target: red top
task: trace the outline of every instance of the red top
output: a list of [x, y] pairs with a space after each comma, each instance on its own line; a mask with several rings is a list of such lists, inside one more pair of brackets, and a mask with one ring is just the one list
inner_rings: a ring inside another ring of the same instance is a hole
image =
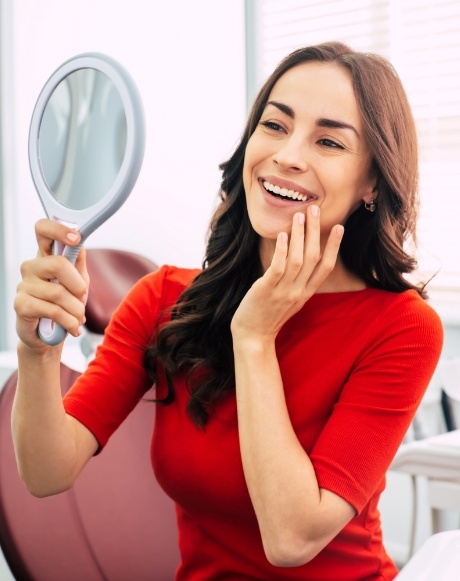
[[[256, 579], [325, 581], [392, 580], [398, 572], [383, 548], [377, 502], [385, 484], [385, 473], [407, 430], [433, 373], [441, 352], [443, 332], [439, 316], [413, 291], [394, 293], [373, 289], [314, 295], [299, 312], [286, 323], [277, 337], [277, 352], [290, 416], [297, 435], [313, 464], [319, 485], [338, 494], [356, 508], [357, 515], [320, 554], [303, 567], [277, 568], [269, 564], [264, 555], [256, 518], [245, 483], [239, 449], [236, 404], [233, 392], [221, 400], [205, 429], [197, 429], [184, 411], [189, 395], [181, 378], [176, 381], [176, 400], [169, 406], [158, 406], [151, 448], [154, 471], [161, 485], [177, 504], [181, 561], [176, 580], [184, 581]], [[142, 365], [142, 358], [161, 310], [174, 303], [180, 293], [199, 271], [162, 267], [159, 271], [143, 278], [133, 289], [115, 313], [104, 340], [88, 369], [65, 398], [66, 411], [88, 427], [102, 446], [150, 386]], [[160, 379], [157, 389], [160, 396], [165, 392], [164, 380]]]

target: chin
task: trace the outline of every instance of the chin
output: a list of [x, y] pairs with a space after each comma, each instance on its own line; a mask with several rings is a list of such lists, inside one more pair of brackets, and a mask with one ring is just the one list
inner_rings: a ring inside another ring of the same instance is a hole
[[280, 225], [279, 228], [275, 227], [268, 227], [265, 225], [254, 225], [253, 223], [253, 228], [256, 233], [260, 238], [264, 240], [276, 242], [277, 237], [280, 232], [286, 232], [290, 235], [290, 227], [286, 229], [286, 225]]
[[285, 216], [283, 217], [272, 216], [253, 216], [249, 215], [251, 224], [254, 230], [261, 238], [276, 241], [277, 237], [280, 232], [285, 232], [290, 235], [292, 227], [292, 217], [288, 221]]

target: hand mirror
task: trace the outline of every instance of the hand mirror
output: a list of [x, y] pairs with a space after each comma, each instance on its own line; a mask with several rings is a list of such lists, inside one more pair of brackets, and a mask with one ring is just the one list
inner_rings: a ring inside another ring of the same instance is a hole
[[[124, 68], [113, 59], [99, 53], [84, 53], [68, 60], [56, 70], [46, 83], [39, 96], [32, 115], [29, 137], [29, 160], [32, 177], [47, 217], [77, 229], [81, 235], [81, 244], [76, 247], [68, 247], [54, 242], [53, 254], [61, 254], [75, 264], [81, 245], [91, 233], [119, 209], [131, 192], [140, 171], [144, 154], [145, 136], [143, 109], [140, 97], [132, 78]], [[40, 338], [50, 345], [57, 345], [66, 337], [66, 330], [48, 319], [40, 319], [38, 331]]]

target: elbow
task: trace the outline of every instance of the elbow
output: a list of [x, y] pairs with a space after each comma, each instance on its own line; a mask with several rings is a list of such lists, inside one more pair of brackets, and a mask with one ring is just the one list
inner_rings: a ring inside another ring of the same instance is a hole
[[33, 496], [37, 498], [43, 498], [59, 494], [68, 490], [73, 486], [73, 482], [59, 482], [61, 483], [45, 481], [35, 478], [23, 471], [19, 469], [19, 476], [27, 491]]
[[62, 493], [70, 489], [72, 485], [56, 486], [51, 486], [40, 484], [32, 483], [22, 480], [28, 492], [33, 496], [37, 498], [44, 498]]
[[30, 486], [26, 485], [28, 492], [33, 496], [40, 499], [56, 495], [69, 490], [70, 486], [69, 487], [55, 488], [35, 486]]
[[276, 541], [264, 542], [264, 549], [267, 560], [273, 566], [282, 568], [293, 567], [299, 567], [309, 562], [322, 550], [323, 546], [317, 543], [303, 539], [294, 539], [277, 539]]

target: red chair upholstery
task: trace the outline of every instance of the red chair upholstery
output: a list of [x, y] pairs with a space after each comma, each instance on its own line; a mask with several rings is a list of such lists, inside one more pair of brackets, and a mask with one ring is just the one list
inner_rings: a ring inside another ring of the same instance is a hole
[[[0, 543], [6, 559], [16, 579], [24, 581], [171, 581], [179, 560], [174, 505], [156, 483], [150, 464], [149, 449], [156, 405], [142, 400], [111, 439], [102, 453], [90, 461], [71, 490], [52, 497], [37, 499], [27, 492], [17, 473], [10, 428], [10, 417], [17, 377], [14, 372], [0, 393]], [[96, 293], [103, 297], [105, 304], [114, 287], [109, 270], [103, 278], [107, 264], [101, 266], [96, 258], [106, 257], [106, 250], [90, 259], [91, 293], [90, 304]], [[78, 373], [61, 364], [61, 386], [64, 394], [76, 378]], [[116, 266], [117, 273], [123, 272]]]
[[128, 251], [108, 249], [87, 249], [87, 267], [90, 278], [90, 294], [86, 308], [86, 322], [85, 326], [91, 333], [103, 334], [113, 312], [136, 281], [150, 272], [157, 270], [157, 265], [145, 257]]

